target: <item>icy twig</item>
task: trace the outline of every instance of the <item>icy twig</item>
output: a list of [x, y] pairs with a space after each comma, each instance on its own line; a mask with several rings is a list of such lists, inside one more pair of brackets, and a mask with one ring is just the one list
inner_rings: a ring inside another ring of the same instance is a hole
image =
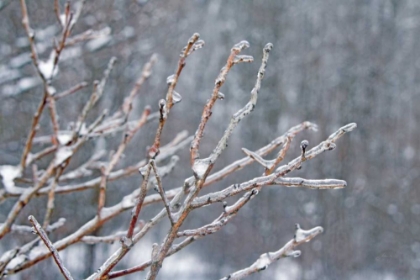
[[127, 118], [132, 109], [132, 104], [141, 87], [145, 81], [149, 78], [152, 72], [151, 71], [154, 64], [156, 63], [157, 59], [157, 55], [153, 54], [150, 59], [144, 66], [142, 71], [139, 77], [136, 81], [135, 84], [128, 97], [125, 98], [122, 107], [122, 111], [126, 117], [124, 118]]
[[241, 41], [233, 47], [225, 65], [221, 70], [217, 78], [216, 79], [214, 88], [212, 94], [210, 98], [207, 102], [203, 110], [200, 123], [194, 136], [190, 149], [190, 160], [192, 167], [199, 156], [199, 147], [204, 131], [206, 125], [212, 113], [212, 109], [215, 103], [219, 98], [220, 89], [223, 85], [225, 81], [230, 70], [235, 63], [235, 59], [238, 54], [243, 50], [249, 47], [249, 43], [246, 41]]
[[337, 189], [346, 187], [347, 185], [346, 181], [342, 180], [332, 179], [324, 179], [320, 180], [312, 179], [306, 179], [297, 177], [293, 178], [282, 177], [274, 180], [272, 184], [275, 185], [280, 185], [290, 187], [305, 187], [313, 189]]
[[[282, 177], [294, 170], [298, 169], [301, 165], [303, 157], [299, 156], [287, 164], [277, 168], [272, 174], [258, 177], [240, 184], [234, 184], [220, 191], [212, 193], [195, 198], [190, 207], [199, 208], [203, 206], [222, 201], [229, 197], [233, 196], [245, 191], [249, 191], [257, 187], [261, 187], [267, 185], [276, 185], [276, 179]], [[325, 140], [305, 153], [305, 160], [309, 160], [322, 153], [331, 149], [332, 145], [342, 136], [347, 132], [349, 132], [355, 128], [356, 124], [352, 123], [342, 127]], [[340, 180], [341, 184], [345, 186], [345, 182]], [[294, 185], [305, 187], [304, 183], [303, 185]]]
[[[88, 244], [107, 243], [112, 244], [116, 241], [118, 241], [127, 234], [127, 231], [120, 231], [111, 235], [105, 236], [84, 236], [81, 240], [81, 242]], [[134, 233], [135, 233], [139, 232], [144, 225], [144, 222], [140, 221], [134, 231]]]
[[232, 218], [236, 216], [236, 215], [242, 207], [257, 195], [258, 195], [258, 190], [254, 190], [247, 193], [241, 198], [232, 206], [228, 206], [224, 204], [224, 210], [222, 214], [210, 224], [206, 225], [196, 229], [190, 230], [186, 230], [177, 233], [177, 237], [194, 236], [203, 236], [214, 233], [218, 231], [229, 222]]
[[302, 239], [298, 240], [296, 238], [297, 235], [301, 234], [301, 229], [297, 223], [295, 237], [287, 243], [281, 248], [277, 251], [273, 252], [268, 252], [263, 254], [251, 265], [243, 269], [230, 274], [220, 280], [235, 280], [242, 279], [250, 275], [261, 271], [267, 269], [269, 265], [282, 258], [289, 257], [298, 257], [302, 254], [299, 250], [295, 250], [296, 247], [306, 242], [310, 241], [319, 234], [323, 232], [323, 227], [317, 227], [310, 229], [312, 230], [305, 231], [306, 236]]
[[112, 57], [110, 60], [106, 69], [104, 72], [102, 80], [99, 82], [95, 82], [94, 85], [94, 89], [88, 102], [87, 102], [82, 110], [81, 114], [79, 115], [77, 125], [76, 125], [73, 137], [74, 138], [79, 134], [86, 118], [88, 113], [91, 109], [101, 97], [103, 94], [105, 87], [106, 82], [116, 61], [116, 57]]
[[38, 234], [48, 249], [49, 249], [53, 256], [54, 260], [59, 268], [61, 273], [67, 280], [71, 280], [73, 279], [71, 275], [67, 269], [65, 268], [59, 255], [57, 250], [54, 247], [52, 243], [49, 239], [47, 235], [41, 226], [35, 218], [34, 216], [30, 215], [28, 219], [32, 224], [36, 233]]
[[[20, 234], [29, 233], [33, 233], [33, 231], [32, 227], [24, 225], [18, 225], [14, 224], [11, 228], [11, 232], [17, 233]], [[57, 229], [61, 227], [65, 224], [66, 220], [65, 218], [60, 218], [58, 221], [52, 224], [47, 226], [44, 230], [48, 233], [52, 232]], [[0, 222], [0, 226], [2, 225]]]
[[46, 213], [44, 218], [43, 227], [45, 229], [48, 227], [52, 213], [54, 208], [55, 192], [59, 177], [60, 177], [65, 167], [59, 166], [56, 171], [53, 181], [51, 184], [49, 194], [48, 192], [48, 197]]
[[78, 84], [77, 84], [69, 89], [64, 91], [60, 93], [55, 94], [55, 100], [56, 100], [60, 99], [77, 92], [78, 91], [88, 86], [88, 83], [84, 81]]
[[161, 179], [158, 173], [157, 168], [154, 161], [150, 161], [150, 163], [151, 165], [156, 178], [157, 184], [157, 190], [162, 199], [163, 202], [169, 219], [172, 226], [174, 223], [174, 222], [170, 208], [168, 199], [167, 199], [165, 191], [163, 188], [162, 184]]
[[165, 124], [168, 116], [171, 109], [174, 104], [174, 92], [180, 75], [186, 63], [186, 59], [191, 52], [194, 46], [198, 41], [199, 37], [199, 33], [194, 33], [181, 53], [177, 68], [174, 74], [169, 77], [171, 78], [167, 80], [169, 85], [165, 100], [162, 99], [159, 103], [161, 115], [153, 144], [149, 150], [149, 158], [154, 159], [159, 153], [161, 138], [162, 131]]

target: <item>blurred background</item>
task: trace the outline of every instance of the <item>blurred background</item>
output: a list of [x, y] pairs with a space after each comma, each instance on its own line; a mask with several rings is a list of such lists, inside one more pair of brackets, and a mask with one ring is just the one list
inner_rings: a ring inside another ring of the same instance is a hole
[[[240, 123], [214, 170], [243, 157], [241, 147], [256, 150], [298, 123], [307, 120], [318, 124], [319, 132], [302, 132], [293, 142], [286, 161], [299, 155], [299, 142], [306, 138], [312, 147], [340, 127], [350, 122], [357, 122], [358, 128], [338, 141], [335, 151], [322, 154], [290, 175], [313, 179], [334, 178], [347, 180], [346, 189], [317, 191], [297, 188], [267, 187], [239, 213], [232, 222], [219, 232], [202, 239], [165, 261], [159, 279], [216, 279], [249, 265], [264, 252], [277, 250], [293, 237], [295, 222], [306, 228], [323, 225], [325, 232], [300, 248], [302, 256], [296, 259], [284, 259], [247, 279], [420, 279], [420, 214], [419, 167], [420, 75], [420, 2], [416, 0], [340, 0], [192, 1], [133, 0], [107, 1], [93, 0], [86, 3], [73, 34], [92, 28], [110, 30], [110, 34], [66, 50], [59, 65], [60, 71], [53, 83], [59, 92], [84, 80], [90, 82], [100, 78], [111, 56], [116, 56], [118, 61], [108, 81], [104, 96], [94, 111], [99, 113], [105, 108], [117, 109], [133, 85], [143, 66], [154, 52], [158, 54], [158, 62], [136, 101], [133, 117], [138, 117], [147, 103], [157, 110], [158, 100], [166, 94], [166, 78], [175, 70], [180, 51], [194, 32], [199, 32], [206, 46], [189, 57], [177, 87], [184, 100], [174, 107], [163, 135], [165, 144], [182, 130], [194, 133], [199, 122], [203, 106], [211, 94], [214, 82], [233, 45], [242, 40], [249, 40], [251, 47], [243, 52], [254, 56], [254, 63], [235, 65], [222, 89], [226, 98], [216, 104], [201, 147], [201, 155], [207, 155], [215, 147], [228, 123], [229, 117], [247, 102], [256, 77], [264, 45], [268, 42], [274, 43], [256, 109]], [[42, 94], [42, 85], [31, 63], [29, 45], [22, 26], [19, 2], [2, 0], [0, 8], [0, 164], [18, 164], [32, 118]], [[92, 190], [58, 197], [60, 207], [55, 211], [53, 221], [64, 216], [67, 220], [66, 226], [50, 236], [54, 241], [95, 216], [97, 192]], [[37, 47], [42, 60], [48, 59], [54, 36], [59, 36], [60, 30], [53, 12], [53, 0], [27, 1], [32, 26], [36, 31]], [[88, 277], [119, 245], [75, 245], [62, 253], [64, 262], [76, 278]], [[118, 268], [124, 268], [137, 264], [149, 257], [151, 244], [163, 240], [169, 224], [165, 221], [141, 241]], [[65, 127], [75, 120], [91, 93], [91, 86], [58, 102], [60, 125]], [[157, 121], [144, 128], [126, 151], [126, 155], [119, 168], [144, 157], [154, 135]], [[57, 279], [61, 277], [53, 262], [49, 259], [9, 279]], [[109, 185], [108, 205], [112, 205], [136, 188], [141, 181], [140, 174]], [[164, 183], [166, 190], [182, 185], [184, 179], [192, 174], [188, 162], [189, 150], [178, 153], [182, 161]], [[212, 186], [207, 192], [251, 179], [264, 171], [261, 166], [255, 164]], [[223, 210], [220, 204], [191, 214], [184, 228], [196, 227], [212, 221]], [[45, 210], [45, 198], [35, 198], [20, 216], [19, 222], [25, 224], [28, 213], [42, 217]], [[129, 217], [127, 213], [95, 233], [104, 235], [126, 228]], [[29, 240], [32, 236], [10, 235], [0, 243], [0, 253]], [[115, 135], [102, 144], [109, 152], [117, 146], [122, 135]], [[43, 115], [39, 135], [51, 133], [48, 115]], [[152, 217], [163, 205], [148, 207], [141, 218], [146, 220]], [[0, 204], [0, 221], [4, 221], [12, 202]], [[137, 279], [145, 275], [140, 273], [124, 279]]]

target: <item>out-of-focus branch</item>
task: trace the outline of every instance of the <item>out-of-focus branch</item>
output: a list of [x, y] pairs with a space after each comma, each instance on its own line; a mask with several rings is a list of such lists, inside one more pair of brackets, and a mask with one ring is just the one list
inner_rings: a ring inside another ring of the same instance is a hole
[[297, 223], [296, 228], [295, 237], [287, 243], [281, 248], [277, 251], [273, 252], [268, 252], [261, 255], [253, 264], [248, 267], [230, 274], [220, 280], [235, 280], [242, 279], [250, 275], [261, 271], [267, 269], [269, 265], [282, 258], [289, 257], [299, 257], [302, 253], [298, 250], [294, 251], [296, 247], [302, 244], [310, 241], [319, 234], [323, 232], [323, 227], [316, 227], [311, 229], [307, 231], [302, 230]]

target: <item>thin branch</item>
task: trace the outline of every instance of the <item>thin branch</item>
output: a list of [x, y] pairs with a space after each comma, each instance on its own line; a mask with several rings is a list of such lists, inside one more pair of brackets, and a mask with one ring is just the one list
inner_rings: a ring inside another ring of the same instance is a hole
[[162, 99], [159, 104], [161, 113], [161, 115], [153, 144], [149, 151], [149, 157], [154, 159], [159, 153], [161, 138], [162, 131], [167, 119], [171, 109], [174, 104], [174, 100], [173, 95], [180, 75], [183, 69], [186, 64], [186, 59], [194, 50], [199, 48], [194, 48], [198, 42], [200, 47], [205, 43], [199, 40], [199, 33], [194, 33], [181, 53], [181, 54], [175, 74], [171, 75], [168, 79], [169, 85], [165, 100]]
[[164, 204], [165, 208], [167, 212], [168, 217], [172, 226], [174, 223], [174, 222], [170, 208], [169, 203], [162, 185], [161, 179], [159, 175], [154, 161], [150, 161], [150, 163], [151, 165], [156, 178], [157, 184], [157, 189], [161, 197]]
[[238, 54], [243, 50], [249, 47], [249, 43], [246, 41], [242, 41], [233, 47], [225, 65], [221, 70], [215, 82], [215, 86], [212, 93], [211, 98], [207, 102], [203, 110], [201, 120], [193, 139], [190, 149], [190, 160], [192, 167], [199, 156], [199, 147], [204, 131], [206, 125], [212, 113], [212, 109], [216, 101], [219, 97], [220, 88], [222, 87], [227, 77], [227, 75], [230, 70], [235, 63], [235, 59]]
[[342, 180], [332, 179], [312, 180], [300, 178], [299, 177], [291, 178], [282, 177], [274, 180], [272, 184], [275, 185], [280, 185], [290, 187], [305, 187], [313, 189], [337, 189], [346, 187], [347, 185], [346, 181]]
[[61, 273], [67, 280], [71, 280], [73, 279], [69, 271], [65, 268], [59, 255], [57, 250], [54, 247], [52, 243], [49, 239], [47, 235], [41, 226], [35, 218], [34, 216], [30, 215], [28, 219], [32, 224], [33, 225], [36, 232], [40, 237], [48, 249], [49, 249], [53, 256], [54, 260], [59, 268]]
[[[251, 265], [243, 269], [230, 274], [220, 280], [235, 280], [242, 279], [250, 275], [261, 271], [267, 269], [269, 265], [282, 258], [289, 257], [298, 257], [302, 254], [299, 250], [295, 251], [294, 249], [298, 246], [302, 244], [310, 241], [319, 234], [323, 232], [323, 227], [315, 227], [308, 231], [304, 231], [305, 233], [305, 238], [301, 239], [294, 238], [287, 243], [281, 248], [277, 251], [273, 252], [268, 252], [263, 254]], [[296, 236], [302, 234], [302, 230], [300, 228], [298, 224], [295, 235]]]
[[[222, 201], [229, 197], [236, 195], [245, 191], [249, 191], [257, 187], [273, 184], [276, 179], [282, 177], [301, 166], [302, 161], [302, 157], [299, 156], [287, 164], [277, 168], [273, 174], [257, 177], [251, 180], [238, 184], [234, 184], [221, 191], [215, 192], [195, 198], [190, 207], [196, 208]], [[342, 127], [318, 145], [305, 153], [306, 160], [309, 160], [322, 153], [331, 150], [331, 147], [335, 147], [334, 143], [346, 133], [352, 131], [356, 126], [355, 122]]]
[[55, 94], [54, 96], [55, 100], [58, 100], [74, 93], [75, 93], [80, 90], [88, 86], [88, 83], [84, 81], [72, 87], [71, 88], [60, 93]]

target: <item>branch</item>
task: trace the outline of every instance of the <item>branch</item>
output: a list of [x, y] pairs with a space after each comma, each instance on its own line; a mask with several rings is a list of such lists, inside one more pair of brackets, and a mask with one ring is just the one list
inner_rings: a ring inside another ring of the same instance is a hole
[[199, 157], [199, 147], [204, 131], [206, 125], [212, 113], [212, 109], [217, 99], [219, 99], [219, 95], [220, 89], [224, 83], [230, 70], [235, 63], [235, 59], [238, 54], [243, 50], [249, 47], [249, 43], [246, 41], [242, 41], [233, 47], [225, 65], [221, 70], [215, 82], [215, 86], [212, 93], [211, 98], [207, 102], [203, 110], [201, 120], [193, 139], [190, 150], [191, 153], [190, 158], [191, 165], [194, 166], [195, 162]]
[[165, 208], [167, 212], [168, 217], [172, 226], [174, 223], [174, 222], [170, 208], [169, 203], [162, 185], [161, 179], [159, 175], [154, 161], [150, 161], [151, 165], [156, 178], [157, 184], [157, 190], [161, 197], [164, 204]]
[[71, 280], [73, 279], [71, 275], [67, 269], [65, 268], [59, 255], [57, 250], [56, 250], [51, 242], [43, 229], [34, 216], [30, 215], [28, 219], [32, 224], [36, 232], [40, 237], [48, 249], [49, 249], [53, 256], [54, 260], [59, 268], [62, 274], [67, 280]]
[[221, 279], [222, 280], [235, 280], [242, 279], [254, 273], [267, 269], [269, 265], [270, 265], [281, 258], [290, 257], [298, 257], [302, 254], [299, 250], [295, 251], [294, 249], [298, 246], [311, 240], [320, 233], [324, 232], [323, 231], [323, 227], [317, 227], [310, 229], [312, 230], [305, 231], [301, 230], [299, 225], [297, 223], [296, 228], [295, 237], [287, 243], [281, 248], [277, 251], [273, 252], [268, 252], [261, 255], [253, 264], [248, 267], [241, 270], [235, 272]]

